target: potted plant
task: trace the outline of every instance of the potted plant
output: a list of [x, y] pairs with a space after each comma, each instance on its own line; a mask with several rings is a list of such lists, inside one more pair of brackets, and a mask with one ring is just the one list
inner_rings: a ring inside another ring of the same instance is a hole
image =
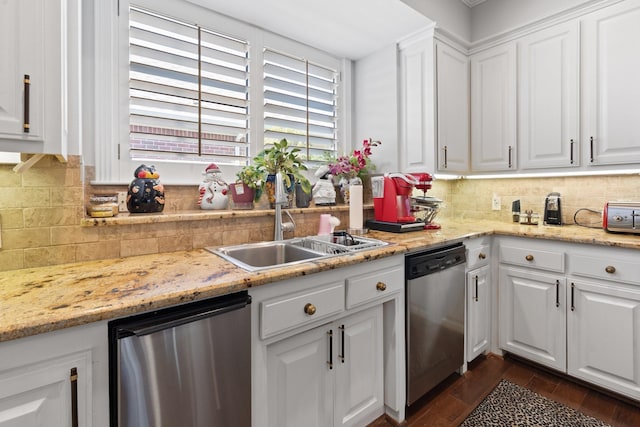
[[237, 172], [236, 175], [237, 179], [235, 183], [230, 186], [234, 209], [253, 209], [254, 205], [254, 202], [258, 201], [262, 195], [264, 182], [263, 173], [254, 165], [247, 165]]
[[309, 180], [300, 172], [307, 169], [299, 155], [300, 148], [290, 147], [286, 139], [282, 139], [269, 148], [262, 150], [254, 159], [254, 165], [264, 175], [264, 183], [269, 200], [272, 207], [274, 206], [275, 198], [275, 176], [279, 171], [283, 176], [284, 182], [291, 201], [293, 197], [294, 183], [299, 182], [302, 189], [306, 194], [310, 194], [311, 190], [311, 185]]

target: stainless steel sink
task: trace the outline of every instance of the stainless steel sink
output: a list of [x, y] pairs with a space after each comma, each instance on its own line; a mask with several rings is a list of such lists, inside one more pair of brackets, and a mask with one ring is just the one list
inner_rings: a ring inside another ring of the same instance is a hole
[[248, 271], [257, 271], [265, 269], [299, 264], [304, 262], [326, 258], [342, 254], [351, 253], [383, 246], [388, 244], [379, 240], [356, 237], [356, 241], [347, 245], [328, 242], [316, 236], [297, 238], [279, 241], [271, 241], [205, 249]]
[[295, 264], [311, 260], [328, 256], [326, 253], [306, 248], [293, 241], [272, 241], [266, 242], [225, 247], [214, 249], [207, 249], [240, 267], [250, 271]]

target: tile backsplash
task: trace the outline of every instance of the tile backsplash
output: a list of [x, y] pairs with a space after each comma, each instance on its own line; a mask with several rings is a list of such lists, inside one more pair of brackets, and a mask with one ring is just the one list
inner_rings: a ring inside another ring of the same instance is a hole
[[[150, 224], [120, 225], [91, 227], [79, 225], [85, 214], [84, 202], [86, 194], [103, 194], [126, 190], [126, 186], [99, 186], [83, 185], [83, 181], [90, 182], [91, 170], [82, 171], [80, 157], [71, 157], [67, 163], [61, 163], [52, 156], [47, 156], [21, 175], [14, 173], [11, 165], [0, 165], [0, 221], [1, 228], [0, 271], [85, 261], [182, 250], [271, 239], [273, 234], [273, 215]], [[545, 195], [553, 191], [562, 193], [563, 222], [572, 223], [574, 211], [583, 207], [601, 210], [607, 200], [640, 200], [640, 177], [636, 175], [546, 178], [436, 180], [429, 194], [441, 198], [444, 202], [439, 218], [511, 220], [511, 201], [521, 199], [522, 210], [531, 209], [543, 215]], [[165, 186], [167, 202], [164, 213], [177, 213], [197, 209], [197, 186]], [[316, 234], [319, 214], [294, 214], [297, 225], [296, 235]], [[501, 211], [491, 210], [491, 200], [494, 193], [501, 198]], [[348, 224], [348, 211], [332, 213], [340, 217], [344, 224]]]

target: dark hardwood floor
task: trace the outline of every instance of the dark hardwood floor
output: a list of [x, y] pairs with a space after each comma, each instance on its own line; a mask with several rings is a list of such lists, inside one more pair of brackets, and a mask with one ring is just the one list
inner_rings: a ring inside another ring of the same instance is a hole
[[[407, 420], [401, 426], [412, 427], [425, 427], [458, 426], [466, 417], [503, 378], [527, 388], [541, 395], [562, 403], [583, 413], [597, 418], [615, 427], [630, 426], [640, 426], [640, 403], [619, 399], [579, 384], [568, 379], [511, 357], [502, 358], [494, 355], [480, 357], [469, 365], [469, 369], [463, 376], [453, 375], [409, 408], [406, 416]], [[391, 427], [397, 425], [381, 417], [368, 427]]]

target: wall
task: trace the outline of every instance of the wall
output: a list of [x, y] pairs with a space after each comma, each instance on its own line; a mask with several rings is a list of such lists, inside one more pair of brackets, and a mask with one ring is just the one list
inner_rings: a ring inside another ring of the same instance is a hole
[[[0, 212], [2, 247], [0, 251], [0, 271], [85, 261], [173, 251], [272, 239], [273, 233], [273, 217], [268, 210], [265, 216], [147, 224], [87, 227], [79, 224], [85, 215], [81, 167], [79, 157], [70, 157], [69, 163], [63, 164], [51, 157], [46, 157], [22, 175], [15, 174], [10, 165], [0, 165]], [[542, 215], [546, 195], [553, 190], [562, 193], [563, 215], [565, 223], [572, 223], [574, 211], [583, 207], [601, 210], [605, 202], [611, 200], [640, 200], [640, 177], [636, 175], [549, 178], [436, 180], [429, 194], [445, 200], [438, 219], [485, 219], [511, 221], [511, 201], [520, 198], [523, 209], [532, 209]], [[166, 188], [167, 202], [165, 213], [189, 212], [197, 209], [197, 189], [193, 187], [168, 187]], [[309, 235], [317, 232], [319, 214], [315, 209], [306, 214], [296, 213], [294, 217], [297, 224], [296, 236]], [[92, 187], [88, 186], [87, 193], [122, 191], [121, 187]], [[491, 198], [494, 193], [502, 198], [502, 210], [491, 211]], [[332, 213], [339, 217], [343, 224], [348, 224], [348, 211]], [[584, 216], [584, 221], [600, 221], [599, 215]]]
[[471, 19], [472, 9], [468, 8], [462, 1], [458, 0], [401, 0], [430, 19], [437, 22], [437, 26], [445, 29], [449, 32], [465, 41], [471, 41]]
[[472, 8], [470, 23], [470, 42], [477, 42], [486, 38], [527, 24], [586, 3], [593, 3], [602, 2], [602, 0], [489, 0]]
[[[69, 162], [64, 164], [48, 156], [21, 175], [13, 173], [11, 165], [0, 165], [0, 218], [1, 226], [0, 271], [123, 257], [267, 240], [272, 239], [274, 218], [271, 209], [260, 216], [171, 222], [158, 224], [147, 224], [100, 226], [82, 226], [81, 221], [85, 216], [82, 176], [79, 157], [70, 156]], [[165, 186], [167, 202], [164, 213], [200, 211], [197, 205], [197, 186]], [[309, 235], [317, 233], [319, 213], [309, 211], [309, 214], [293, 213], [296, 224], [296, 235]], [[86, 193], [106, 194], [126, 190], [125, 186], [114, 187], [102, 186], [93, 188], [87, 184]], [[348, 211], [331, 213], [340, 218], [343, 224], [348, 224]], [[87, 182], [92, 178], [90, 169], [86, 175]], [[267, 207], [264, 201], [260, 207]]]
[[395, 43], [355, 62], [353, 70], [354, 75], [353, 104], [352, 116], [353, 120], [352, 132], [355, 140], [347, 142], [346, 147], [360, 148], [362, 140], [370, 138], [384, 142], [374, 150], [371, 158], [380, 171], [393, 171], [399, 169], [398, 130], [398, 82], [397, 49]]
[[[589, 208], [602, 211], [605, 202], [625, 200], [630, 201], [640, 201], [640, 175], [613, 175], [610, 176], [572, 177], [497, 179], [468, 179], [448, 181], [444, 189], [444, 195], [447, 205], [441, 214], [458, 219], [484, 219], [504, 221], [511, 221], [511, 203], [518, 198], [521, 202], [521, 210], [532, 210], [540, 214], [541, 219], [544, 212], [544, 202], [548, 193], [555, 191], [561, 193], [563, 223], [572, 224], [574, 213], [581, 208]], [[595, 221], [601, 225], [601, 216], [582, 212], [578, 215], [578, 222], [582, 223]], [[501, 197], [501, 211], [490, 210], [493, 193]]]

